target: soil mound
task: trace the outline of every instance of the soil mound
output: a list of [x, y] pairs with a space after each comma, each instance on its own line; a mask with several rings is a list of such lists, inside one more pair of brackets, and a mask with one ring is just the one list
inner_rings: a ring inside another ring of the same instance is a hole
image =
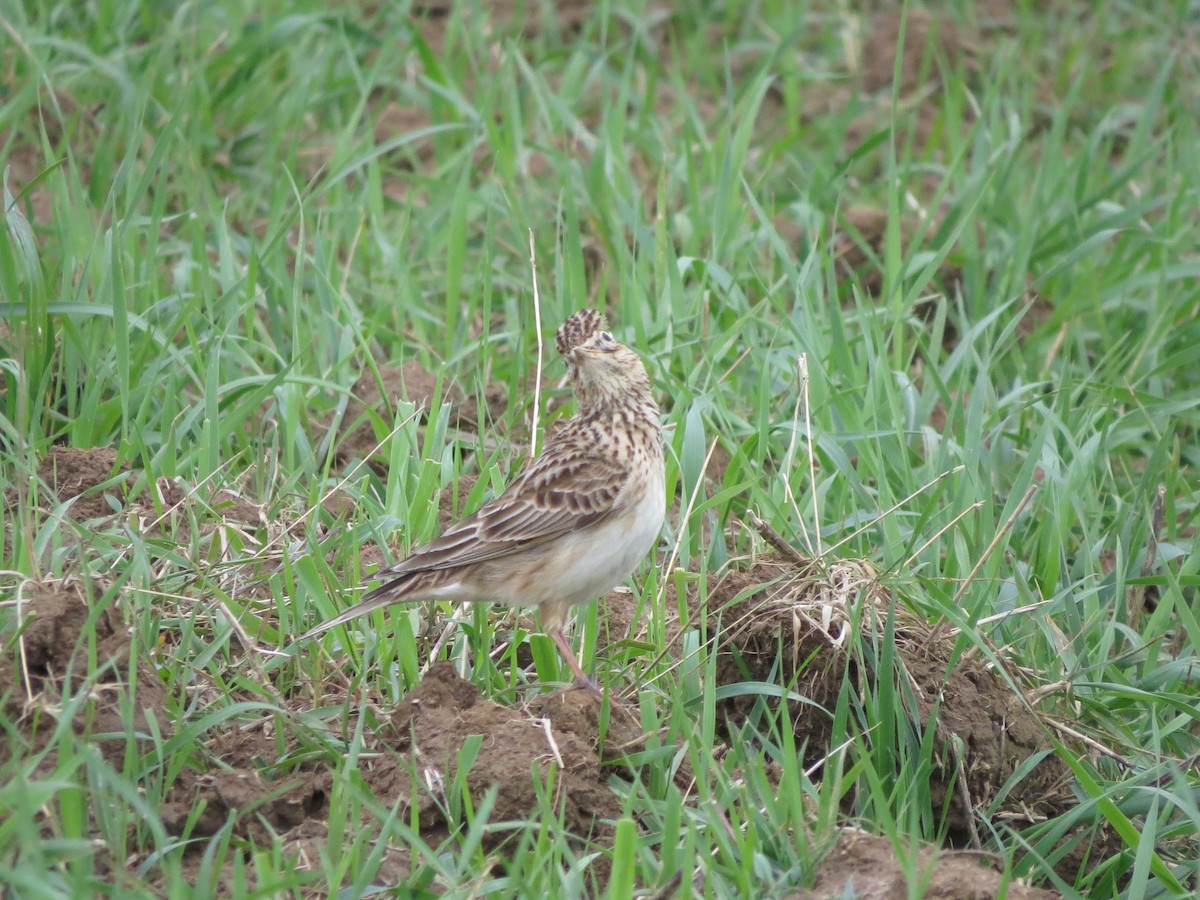
[[[709, 591], [705, 611], [710, 624], [717, 615], [717, 681], [722, 687], [756, 682], [780, 686], [807, 699], [788, 702], [798, 746], [807, 745], [808, 764], [817, 763], [831, 748], [832, 710], [847, 676], [855, 683], [858, 695], [874, 690], [879, 678], [893, 678], [896, 696], [903, 704], [911, 727], [922, 732], [934, 726], [938, 745], [931, 781], [932, 806], [945, 812], [952, 846], [977, 846], [975, 823], [1025, 761], [1049, 747], [1044, 728], [1020, 689], [969, 652], [955, 656], [956, 636], [906, 612], [865, 561], [834, 561], [823, 568], [771, 556], [745, 569], [728, 571]], [[1069, 773], [1058, 757], [1047, 755], [1006, 790], [1000, 814], [1027, 823], [1060, 813], [1070, 806]], [[762, 690], [750, 690], [721, 699], [718, 709], [733, 728], [744, 724], [763, 698]], [[895, 647], [895, 670], [890, 673], [878, 672], [880, 656], [871, 651], [885, 636], [890, 611]], [[700, 610], [690, 601], [693, 621], [700, 622]]]

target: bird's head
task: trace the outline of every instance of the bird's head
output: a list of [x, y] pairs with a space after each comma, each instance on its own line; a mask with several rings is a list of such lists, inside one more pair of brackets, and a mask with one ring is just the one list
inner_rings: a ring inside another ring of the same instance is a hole
[[570, 352], [604, 328], [604, 317], [595, 309], [582, 309], [572, 314], [561, 324], [556, 333], [556, 346], [559, 352], [565, 359], [569, 357]]
[[581, 403], [585, 405], [622, 400], [633, 394], [649, 393], [649, 379], [641, 359], [631, 350], [616, 340], [610, 332], [604, 330], [603, 318], [594, 310], [586, 309], [575, 313], [565, 321], [556, 334], [556, 344], [566, 363], [570, 381]]

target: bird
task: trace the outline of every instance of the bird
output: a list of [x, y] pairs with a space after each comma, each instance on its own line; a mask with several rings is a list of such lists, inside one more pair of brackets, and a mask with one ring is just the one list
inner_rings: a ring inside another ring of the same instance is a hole
[[513, 607], [537, 607], [544, 632], [552, 639], [580, 686], [598, 690], [574, 655], [564, 629], [572, 606], [594, 600], [628, 578], [657, 543], [665, 516], [665, 479], [660, 414], [645, 365], [636, 353], [615, 339], [598, 310], [584, 309], [571, 314], [556, 331], [556, 347], [564, 361], [578, 410], [548, 438], [542, 450], [504, 491], [399, 562], [372, 575], [384, 582], [342, 613], [302, 634], [301, 641], [391, 604], [437, 599], [455, 602], [494, 602]]

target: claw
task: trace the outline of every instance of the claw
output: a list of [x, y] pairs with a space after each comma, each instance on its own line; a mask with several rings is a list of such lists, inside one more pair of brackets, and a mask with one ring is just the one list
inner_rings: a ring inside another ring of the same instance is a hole
[[598, 682], [594, 677], [586, 676], [581, 677], [577, 676], [574, 681], [571, 690], [582, 690], [587, 692], [598, 700], [602, 700], [604, 695], [601, 687]]

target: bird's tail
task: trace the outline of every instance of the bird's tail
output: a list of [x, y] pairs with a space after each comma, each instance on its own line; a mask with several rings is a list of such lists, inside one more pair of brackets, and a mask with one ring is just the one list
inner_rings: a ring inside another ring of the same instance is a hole
[[370, 592], [359, 602], [333, 618], [325, 621], [301, 635], [296, 641], [304, 641], [317, 636], [329, 630], [380, 608], [408, 600], [417, 600], [422, 598], [413, 595], [407, 579], [402, 578], [390, 581]]

